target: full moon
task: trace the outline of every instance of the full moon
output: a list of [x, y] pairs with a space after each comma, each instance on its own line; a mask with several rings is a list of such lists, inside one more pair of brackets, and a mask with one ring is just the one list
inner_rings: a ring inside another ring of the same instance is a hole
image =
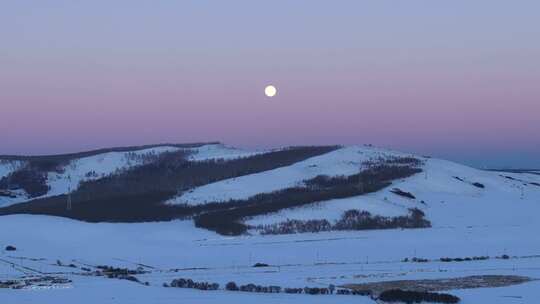
[[271, 97], [275, 96], [277, 92], [277, 91], [276, 87], [272, 85], [267, 85], [269, 86], [266, 86], [264, 91], [266, 96]]

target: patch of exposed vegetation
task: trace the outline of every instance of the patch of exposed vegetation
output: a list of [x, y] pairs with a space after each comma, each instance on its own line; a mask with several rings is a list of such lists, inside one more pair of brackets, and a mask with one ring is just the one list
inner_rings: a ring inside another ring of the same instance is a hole
[[352, 210], [345, 211], [339, 220], [332, 224], [326, 220], [289, 220], [279, 223], [267, 225], [261, 225], [252, 228], [259, 230], [262, 235], [274, 234], [291, 234], [298, 233], [332, 231], [355, 230], [389, 229], [402, 228], [426, 228], [431, 226], [430, 222], [424, 218], [425, 214], [420, 210], [415, 208], [409, 210], [409, 214], [405, 216], [390, 217], [378, 216], [372, 216], [368, 211]]
[[9, 289], [22, 289], [29, 288], [37, 286], [44, 287], [58, 286], [63, 285], [70, 284], [72, 281], [66, 278], [57, 276], [52, 276], [46, 275], [48, 276], [26, 277], [22, 279], [10, 280], [0, 281], [0, 289], [4, 288]]
[[416, 198], [412, 193], [404, 191], [398, 188], [393, 188], [395, 189], [390, 190], [390, 192], [400, 196], [405, 197], [411, 199], [416, 199]]
[[471, 276], [454, 278], [436, 279], [412, 280], [387, 281], [345, 285], [344, 287], [360, 291], [369, 291], [376, 296], [385, 291], [398, 289], [405, 290], [423, 292], [435, 292], [447, 290], [481, 288], [510, 286], [527, 282], [531, 280], [530, 278], [521, 276], [503, 275], [480, 275], [476, 276]]
[[401, 302], [409, 304], [416, 303], [428, 302], [433, 303], [458, 303], [461, 299], [459, 297], [452, 295], [443, 293], [427, 292], [413, 291], [397, 289], [393, 289], [382, 292], [377, 299], [386, 302]]
[[97, 275], [103, 275], [107, 277], [107, 278], [111, 278], [131, 281], [139, 283], [141, 282], [134, 276], [138, 274], [143, 274], [148, 273], [141, 268], [134, 270], [126, 268], [119, 268], [105, 265], [101, 265], [96, 267], [98, 269]]
[[0, 187], [3, 191], [2, 192], [7, 194], [6, 196], [13, 196], [9, 190], [18, 189], [22, 189], [31, 197], [37, 197], [45, 194], [49, 191], [49, 187], [47, 184], [47, 175], [46, 171], [35, 170], [27, 166], [23, 168], [10, 173], [9, 175], [3, 177], [0, 181]]
[[218, 290], [219, 288], [219, 284], [217, 283], [201, 282], [196, 282], [190, 279], [186, 279], [180, 278], [181, 279], [176, 279], [172, 280], [170, 284], [165, 284], [164, 287], [190, 288], [194, 289], [203, 290]]

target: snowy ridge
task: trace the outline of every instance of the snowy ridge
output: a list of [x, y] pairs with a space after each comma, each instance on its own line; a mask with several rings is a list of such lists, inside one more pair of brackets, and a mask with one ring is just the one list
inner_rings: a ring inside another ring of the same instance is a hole
[[239, 158], [248, 157], [269, 152], [264, 150], [258, 151], [254, 151], [244, 150], [233, 147], [228, 146], [221, 144], [215, 144], [211, 145], [206, 145], [196, 148], [188, 149], [194, 153], [190, 155], [190, 160], [197, 161], [209, 160], [214, 159], [220, 159], [229, 160]]

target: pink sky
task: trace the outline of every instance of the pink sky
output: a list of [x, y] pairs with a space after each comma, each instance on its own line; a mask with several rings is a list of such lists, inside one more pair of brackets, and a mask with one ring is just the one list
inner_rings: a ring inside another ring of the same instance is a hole
[[[62, 152], [101, 147], [171, 142], [218, 141], [245, 147], [263, 147], [300, 144], [373, 144], [454, 159], [477, 165], [540, 166], [540, 118], [540, 78], [539, 5], [531, 0], [516, 5], [506, 1], [454, 1], [450, 4], [431, 4], [425, 1], [413, 1], [407, 5], [369, 4], [345, 1], [339, 5], [322, 1], [274, 2], [264, 9], [248, 1], [233, 1], [227, 5], [193, 2], [150, 6], [137, 1], [113, 4], [105, 1], [77, 4], [64, 1], [56, 8], [22, 3], [10, 4], [0, 14], [0, 129], [3, 133], [0, 154], [33, 154]], [[270, 99], [263, 95], [264, 86], [270, 82], [278, 87], [278, 95]]]

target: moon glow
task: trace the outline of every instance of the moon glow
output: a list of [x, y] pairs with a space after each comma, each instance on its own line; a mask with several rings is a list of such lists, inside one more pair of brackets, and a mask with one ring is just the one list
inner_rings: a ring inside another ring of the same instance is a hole
[[268, 85], [267, 87], [266, 85], [264, 92], [267, 97], [272, 97], [276, 95], [277, 91], [276, 87], [272, 85]]

